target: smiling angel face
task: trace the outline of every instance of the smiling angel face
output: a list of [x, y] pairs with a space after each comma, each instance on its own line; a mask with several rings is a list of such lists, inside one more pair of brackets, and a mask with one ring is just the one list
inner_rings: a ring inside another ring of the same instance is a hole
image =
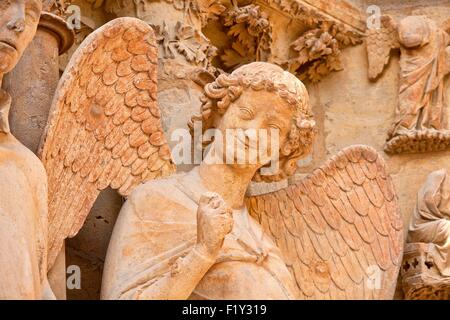
[[[216, 149], [222, 150], [219, 157], [227, 164], [251, 170], [257, 170], [253, 180], [270, 182], [284, 179], [294, 173], [297, 167], [297, 161], [311, 152], [315, 128], [315, 124], [309, 103], [308, 93], [299, 79], [275, 65], [263, 62], [255, 62], [238, 68], [231, 75], [221, 75], [213, 82], [205, 86], [205, 90], [202, 102], [201, 114], [193, 117], [189, 125], [194, 135], [194, 124], [201, 121], [203, 132], [213, 128], [219, 130], [223, 141], [217, 149], [218, 142], [215, 136], [212, 145]], [[237, 159], [237, 151], [230, 164], [230, 148], [236, 150], [243, 149], [244, 159]], [[267, 174], [266, 168], [269, 162], [273, 163], [274, 158], [279, 164], [279, 169]], [[207, 148], [211, 140], [208, 136], [202, 147]], [[257, 153], [257, 160], [250, 163], [245, 161], [254, 158]], [[243, 134], [246, 130], [252, 130], [249, 135]], [[227, 131], [232, 133], [227, 136]], [[272, 136], [276, 137], [273, 142]]]
[[0, 75], [10, 72], [17, 64], [26, 48], [32, 40], [36, 32], [42, 8], [41, 0], [0, 0]]
[[[260, 91], [256, 91], [249, 89], [245, 89], [238, 100], [230, 104], [226, 112], [219, 120], [216, 127], [222, 134], [226, 151], [230, 154], [234, 154], [234, 160], [229, 164], [243, 167], [254, 167], [259, 168], [269, 162], [274, 153], [287, 142], [295, 115], [295, 109], [274, 92]], [[246, 161], [246, 164], [239, 164], [239, 148]], [[255, 157], [254, 161], [250, 161], [253, 155], [264, 155], [261, 157]], [[262, 144], [263, 138], [267, 140]]]

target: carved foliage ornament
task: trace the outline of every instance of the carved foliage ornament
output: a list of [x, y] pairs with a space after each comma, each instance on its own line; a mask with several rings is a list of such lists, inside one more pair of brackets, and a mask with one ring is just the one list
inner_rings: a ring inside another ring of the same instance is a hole
[[177, 53], [183, 55], [187, 61], [196, 65], [201, 65], [205, 68], [211, 67], [210, 62], [212, 58], [216, 55], [217, 49], [206, 39], [195, 28], [188, 24], [182, 24], [181, 22], [177, 22], [175, 29], [175, 34], [171, 35], [166, 24], [164, 23], [160, 26], [153, 26], [156, 35], [156, 39], [162, 48], [162, 57], [166, 58], [175, 58]]
[[205, 22], [209, 19], [219, 15], [225, 10], [221, 0], [84, 0], [92, 4], [93, 8], [99, 8], [104, 7], [106, 11], [112, 13], [124, 7], [127, 2], [131, 1], [135, 4], [137, 16], [139, 17], [139, 9], [145, 11], [147, 4], [153, 2], [165, 2], [173, 5], [175, 9], [193, 13], [201, 17], [202, 21]]
[[[184, 11], [184, 19], [175, 23], [173, 27], [169, 20], [157, 25], [151, 24], [155, 32], [156, 38], [162, 51], [160, 56], [166, 59], [175, 59], [177, 55], [183, 56], [186, 61], [196, 66], [200, 66], [211, 72], [216, 72], [210, 62], [215, 55], [217, 50], [203, 34], [200, 30], [193, 25], [192, 20], [200, 20], [201, 25], [205, 25], [208, 20], [217, 18], [225, 9], [220, 0], [132, 0], [136, 11], [136, 17], [148, 21], [145, 13], [149, 5], [156, 2], [162, 2], [172, 6], [176, 10]], [[107, 12], [115, 13], [128, 4], [122, 0], [85, 0], [93, 4], [94, 8], [104, 7]]]
[[356, 33], [346, 30], [344, 26], [330, 21], [319, 23], [318, 27], [305, 32], [303, 35], [293, 42], [291, 46], [296, 54], [289, 62], [289, 71], [299, 75], [300, 79], [307, 79], [316, 82], [333, 71], [338, 71], [343, 69], [341, 58], [341, 49], [351, 45], [355, 45], [361, 42], [361, 37]]
[[[311, 5], [304, 1], [290, 0], [260, 0], [258, 1], [283, 12], [306, 27], [307, 29], [298, 39], [291, 44], [292, 52], [288, 60], [282, 64], [288, 66], [289, 71], [299, 76], [300, 79], [307, 79], [311, 81], [316, 82], [331, 72], [343, 69], [341, 58], [341, 50], [347, 46], [359, 44], [362, 40], [363, 30], [358, 27], [353, 27], [333, 18], [323, 10]], [[340, 8], [341, 12], [349, 8]]]
[[259, 6], [255, 5], [247, 5], [249, 6], [239, 7], [235, 6], [223, 13], [221, 17], [223, 24], [227, 30], [226, 32], [231, 41], [231, 45], [223, 51], [220, 57], [223, 62], [225, 67], [230, 68], [234, 68], [246, 63], [254, 61], [267, 61], [270, 54], [270, 47], [272, 40], [272, 30], [266, 13], [262, 12]]

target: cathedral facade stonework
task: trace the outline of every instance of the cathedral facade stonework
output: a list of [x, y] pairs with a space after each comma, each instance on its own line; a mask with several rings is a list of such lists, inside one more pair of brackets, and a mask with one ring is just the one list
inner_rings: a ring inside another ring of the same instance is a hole
[[450, 5], [449, 1], [323, 0], [13, 0], [0, 2], [0, 296], [4, 299], [398, 299], [450, 299], [450, 116], [448, 76], [450, 72]]

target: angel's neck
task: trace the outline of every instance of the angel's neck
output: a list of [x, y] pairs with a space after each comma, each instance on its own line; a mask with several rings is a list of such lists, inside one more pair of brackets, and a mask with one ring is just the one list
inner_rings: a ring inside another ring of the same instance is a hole
[[215, 192], [221, 195], [227, 204], [233, 208], [231, 209], [238, 209], [243, 208], [246, 191], [251, 180], [255, 173], [253, 170], [244, 169], [240, 170], [228, 165], [222, 164], [208, 164], [202, 163], [198, 168], [198, 173], [203, 184], [208, 191]]
[[0, 134], [6, 134], [6, 135], [10, 134], [9, 119], [8, 121], [10, 107], [11, 105], [11, 98], [9, 94], [1, 88], [3, 75], [1, 73], [0, 75]]

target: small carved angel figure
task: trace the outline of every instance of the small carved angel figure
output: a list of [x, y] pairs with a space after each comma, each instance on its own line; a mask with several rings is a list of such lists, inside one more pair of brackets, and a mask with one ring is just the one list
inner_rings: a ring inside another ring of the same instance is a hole
[[400, 48], [399, 100], [395, 113], [395, 122], [389, 132], [385, 148], [387, 152], [399, 153], [404, 152], [421, 152], [443, 150], [450, 148], [450, 132], [448, 128], [448, 114], [445, 87], [445, 78], [450, 72], [450, 36], [432, 20], [424, 16], [409, 16], [403, 19], [397, 24], [391, 16], [381, 16], [381, 28], [367, 30], [367, 46], [369, 62], [369, 78], [374, 79], [380, 75], [389, 60], [391, 50]]
[[[8, 122], [8, 114], [11, 103], [11, 98], [8, 93], [0, 89], [0, 299], [53, 299], [54, 297], [47, 280], [47, 178], [45, 170], [40, 160], [11, 134]], [[0, 86], [3, 75], [11, 71], [19, 61], [25, 49], [32, 40], [36, 32], [42, 7], [41, 0], [9, 0], [0, 2]]]
[[445, 169], [441, 169], [430, 174], [422, 187], [418, 193], [417, 202], [409, 230], [407, 242], [412, 243], [416, 242], [429, 243], [434, 243], [440, 253], [441, 260], [435, 262], [443, 276], [450, 277], [450, 177]]
[[[257, 62], [239, 68], [229, 75], [222, 75], [204, 88], [202, 114], [192, 119], [202, 121], [204, 131], [213, 128], [221, 132], [225, 141], [213, 140], [203, 162], [190, 172], [147, 182], [134, 190], [124, 205], [117, 220], [109, 246], [102, 280], [102, 299], [361, 299], [392, 298], [402, 253], [402, 224], [392, 183], [386, 172], [383, 160], [373, 149], [363, 146], [348, 147], [305, 179], [284, 189], [265, 195], [246, 198], [245, 193], [251, 180], [277, 181], [294, 174], [298, 160], [310, 153], [313, 144], [314, 122], [305, 87], [295, 76], [272, 64]], [[215, 152], [217, 144], [228, 146], [242, 145], [248, 160], [255, 146], [246, 137], [227, 144], [227, 130], [244, 129], [267, 130], [274, 127], [279, 135], [279, 170], [268, 176], [261, 171], [268, 163], [268, 159], [258, 157], [258, 161], [241, 163], [223, 159], [224, 152]]]

